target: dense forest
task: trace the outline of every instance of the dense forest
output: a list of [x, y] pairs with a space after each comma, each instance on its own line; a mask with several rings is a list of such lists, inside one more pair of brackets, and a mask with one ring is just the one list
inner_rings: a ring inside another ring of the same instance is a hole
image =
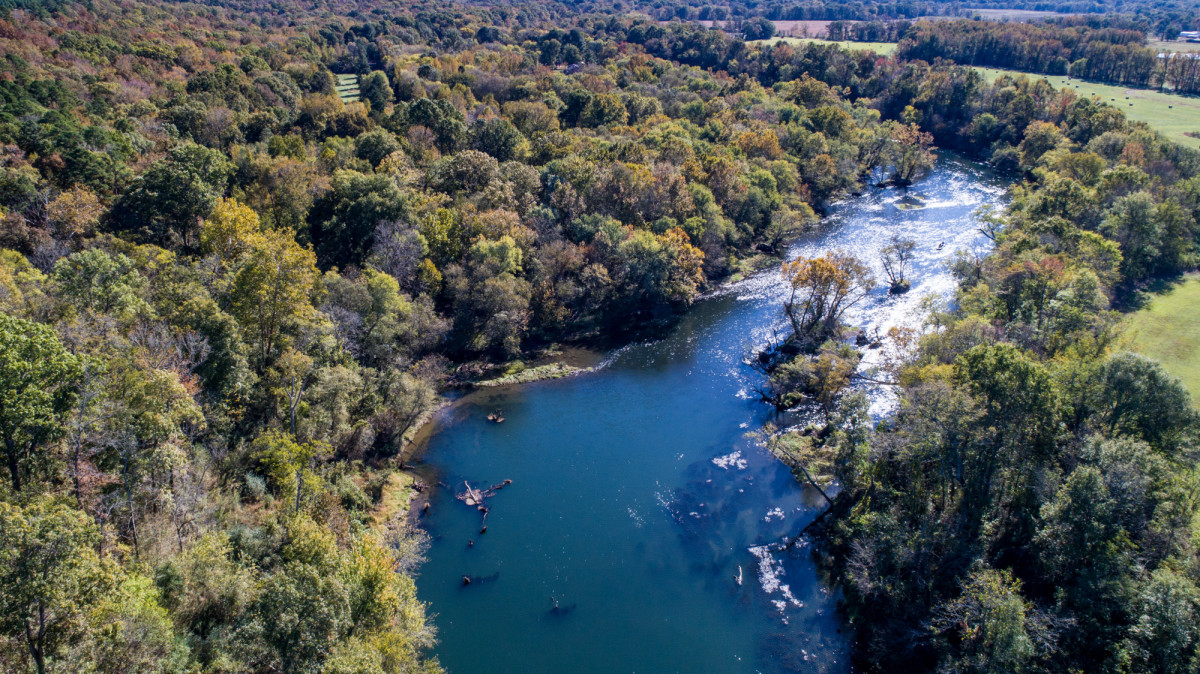
[[[990, 163], [1016, 180], [1009, 210], [988, 217], [997, 252], [955, 262], [962, 287], [954, 309], [935, 308], [924, 333], [892, 335], [900, 356], [884, 377], [901, 390], [901, 411], [875, 428], [846, 386], [855, 376], [833, 304], [795, 299], [786, 308], [797, 335], [769, 375], [782, 407], [816, 401], [828, 423], [774, 441], [785, 460], [841, 485], [820, 533], [845, 593], [863, 667], [1144, 671], [1147, 661], [1193, 666], [1200, 593], [1192, 540], [1195, 415], [1185, 392], [1152, 362], [1111, 352], [1114, 302], [1127, 301], [1145, 281], [1194, 267], [1200, 209], [1200, 159], [1105, 105], [1022, 78], [987, 83], [969, 67], [885, 58], [828, 45], [750, 45], [722, 31], [600, 8], [591, 13], [553, 4], [477, 7], [93, 1], [8, 4], [0, 29], [0, 419], [4, 472], [0, 494], [0, 663], [5, 671], [438, 672], [429, 650], [437, 636], [413, 585], [426, 540], [393, 502], [408, 440], [444, 392], [562, 343], [606, 344], [660, 329], [714, 285], [779, 253], [835, 200], [873, 182], [905, 187], [933, 164], [935, 144]], [[798, 261], [785, 268], [795, 288], [853, 293], [867, 281], [853, 257]], [[969, 41], [969, 22], [944, 24]]]
[[[475, 380], [492, 366], [561, 340], [598, 341], [667, 320], [706, 287], [815, 221], [815, 211], [875, 169], [912, 175], [928, 153], [911, 122], [882, 121], [879, 112], [807, 76], [772, 90], [753, 78], [680, 65], [630, 47], [629, 33], [670, 52], [699, 33], [662, 31], [655, 23], [594, 19], [568, 31], [520, 27], [541, 19], [505, 9], [468, 17], [440, 11], [334, 23], [321, 14], [255, 15], [198, 5], [93, 3], [38, 17], [17, 9], [0, 23], [5, 59], [0, 135], [3, 146], [1, 433], [4, 439], [4, 669], [49, 671], [75, 661], [105, 672], [129, 662], [142, 669], [236, 671], [390, 671], [437, 667], [422, 658], [433, 637], [410, 575], [421, 558], [422, 537], [387, 509], [399, 453], [443, 386]], [[333, 73], [359, 74], [360, 102], [338, 97]], [[736, 44], [716, 32], [723, 56]], [[849, 58], [828, 47], [820, 58]]]

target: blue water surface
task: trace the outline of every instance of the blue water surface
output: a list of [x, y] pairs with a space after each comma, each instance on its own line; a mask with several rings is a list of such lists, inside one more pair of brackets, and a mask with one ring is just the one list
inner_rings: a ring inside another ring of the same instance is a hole
[[[762, 377], [747, 364], [754, 351], [783, 330], [779, 274], [766, 271], [700, 301], [662, 340], [631, 345], [608, 355], [598, 371], [575, 377], [471, 394], [442, 412], [423, 452], [424, 470], [447, 487], [436, 489], [424, 524], [433, 541], [417, 585], [439, 631], [438, 658], [452, 672], [849, 672], [849, 632], [837, 610], [837, 591], [823, 583], [807, 546], [781, 553], [776, 546], [820, 513], [822, 497], [803, 486], [748, 435], [774, 416], [753, 394]], [[833, 248], [849, 251], [882, 272], [878, 253], [894, 233], [918, 241], [910, 293], [898, 297], [879, 290], [852, 312], [851, 321], [872, 330], [901, 324], [919, 328], [921, 297], [950, 298], [954, 283], [944, 263], [956, 249], [984, 253], [988, 242], [977, 231], [973, 213], [981, 204], [999, 203], [1004, 192], [998, 180], [984, 168], [949, 158], [907, 193], [877, 189], [837, 205], [821, 230], [796, 242], [792, 254], [814, 255]], [[456, 492], [502, 483], [513, 480], [488, 501], [487, 532], [481, 534], [481, 513], [454, 498]], [[886, 413], [891, 402], [887, 390], [870, 390], [877, 415]], [[487, 423], [486, 415], [502, 409], [504, 424]], [[924, 204], [914, 209], [900, 207], [905, 201]]]

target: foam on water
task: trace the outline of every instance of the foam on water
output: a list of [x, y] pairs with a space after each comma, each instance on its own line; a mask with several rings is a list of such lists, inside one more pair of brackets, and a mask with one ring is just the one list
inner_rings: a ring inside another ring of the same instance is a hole
[[711, 463], [725, 470], [732, 468], [743, 470], [747, 468], [749, 464], [746, 460], [742, 458], [742, 452], [739, 450], [726, 455], [713, 458]]

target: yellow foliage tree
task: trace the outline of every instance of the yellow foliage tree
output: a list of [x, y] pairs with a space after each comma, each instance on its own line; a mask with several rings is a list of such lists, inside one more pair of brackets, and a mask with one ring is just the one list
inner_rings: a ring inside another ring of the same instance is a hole
[[847, 253], [830, 252], [819, 258], [799, 258], [782, 266], [782, 273], [792, 289], [784, 306], [797, 338], [819, 342], [836, 332], [844, 312], [865, 297], [876, 284], [868, 266]]
[[278, 346], [280, 337], [286, 330], [315, 315], [312, 299], [318, 287], [319, 273], [313, 251], [296, 243], [291, 229], [265, 231], [245, 242], [247, 247], [230, 289], [231, 312], [243, 328], [246, 340], [254, 349], [254, 355], [259, 372], [266, 368]]
[[215, 255], [223, 264], [232, 264], [263, 238], [259, 217], [255, 211], [234, 199], [224, 197], [218, 203], [209, 218], [201, 224], [201, 250], [206, 254]]

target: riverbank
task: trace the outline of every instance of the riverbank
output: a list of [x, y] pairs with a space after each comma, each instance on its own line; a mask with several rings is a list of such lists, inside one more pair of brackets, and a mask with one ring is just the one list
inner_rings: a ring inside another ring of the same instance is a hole
[[[447, 391], [461, 395], [443, 395], [439, 404], [422, 415], [410, 440], [406, 444], [401, 462], [415, 458], [435, 426], [433, 422], [438, 412], [462, 399], [473, 390], [515, 386], [582, 375], [594, 372], [604, 361], [608, 353], [585, 347], [555, 345], [533, 355], [532, 363], [519, 360], [491, 366], [476, 378], [467, 380]], [[722, 292], [754, 275], [776, 268], [784, 259], [789, 245], [780, 246], [781, 253], [757, 252], [737, 260], [730, 274], [701, 296], [706, 297]]]
[[[381, 527], [399, 518], [406, 519], [410, 526], [420, 527], [442, 486], [436, 473], [421, 462], [429, 440], [437, 432], [439, 415], [449, 414], [456, 405], [473, 405], [479, 396], [505, 391], [513, 391], [531, 383], [556, 380], [593, 373], [602, 366], [609, 353], [588, 348], [553, 346], [535, 355], [530, 364], [520, 360], [493, 366], [480, 378], [466, 381], [442, 393], [437, 403], [422, 414], [407, 437], [404, 447], [395, 459], [396, 465], [384, 488], [371, 525]], [[757, 274], [768, 272], [784, 259], [784, 254], [760, 252], [738, 259], [734, 271], [701, 298], [725, 291]], [[788, 251], [790, 246], [781, 246], [781, 251]]]
[[464, 386], [468, 388], [488, 388], [523, 384], [578, 375], [590, 372], [604, 359], [603, 352], [581, 347], [564, 347], [554, 346], [537, 354], [532, 362], [517, 360], [495, 366], [487, 372], [487, 376], [467, 382]]
[[[393, 476], [389, 478], [376, 509], [373, 525], [378, 527], [398, 518], [407, 519], [412, 525], [420, 525], [420, 515], [431, 500], [433, 490], [437, 488], [437, 478], [417, 466], [426, 444], [437, 428], [437, 417], [449, 408], [471, 397], [473, 393], [484, 390], [518, 386], [540, 381], [559, 379], [593, 372], [606, 355], [601, 352], [578, 347], [556, 347], [539, 352], [531, 364], [516, 360], [487, 370], [484, 378], [466, 381], [443, 392], [435, 403], [422, 413], [406, 436], [403, 447], [394, 459]], [[485, 376], [499, 371], [496, 376]]]

